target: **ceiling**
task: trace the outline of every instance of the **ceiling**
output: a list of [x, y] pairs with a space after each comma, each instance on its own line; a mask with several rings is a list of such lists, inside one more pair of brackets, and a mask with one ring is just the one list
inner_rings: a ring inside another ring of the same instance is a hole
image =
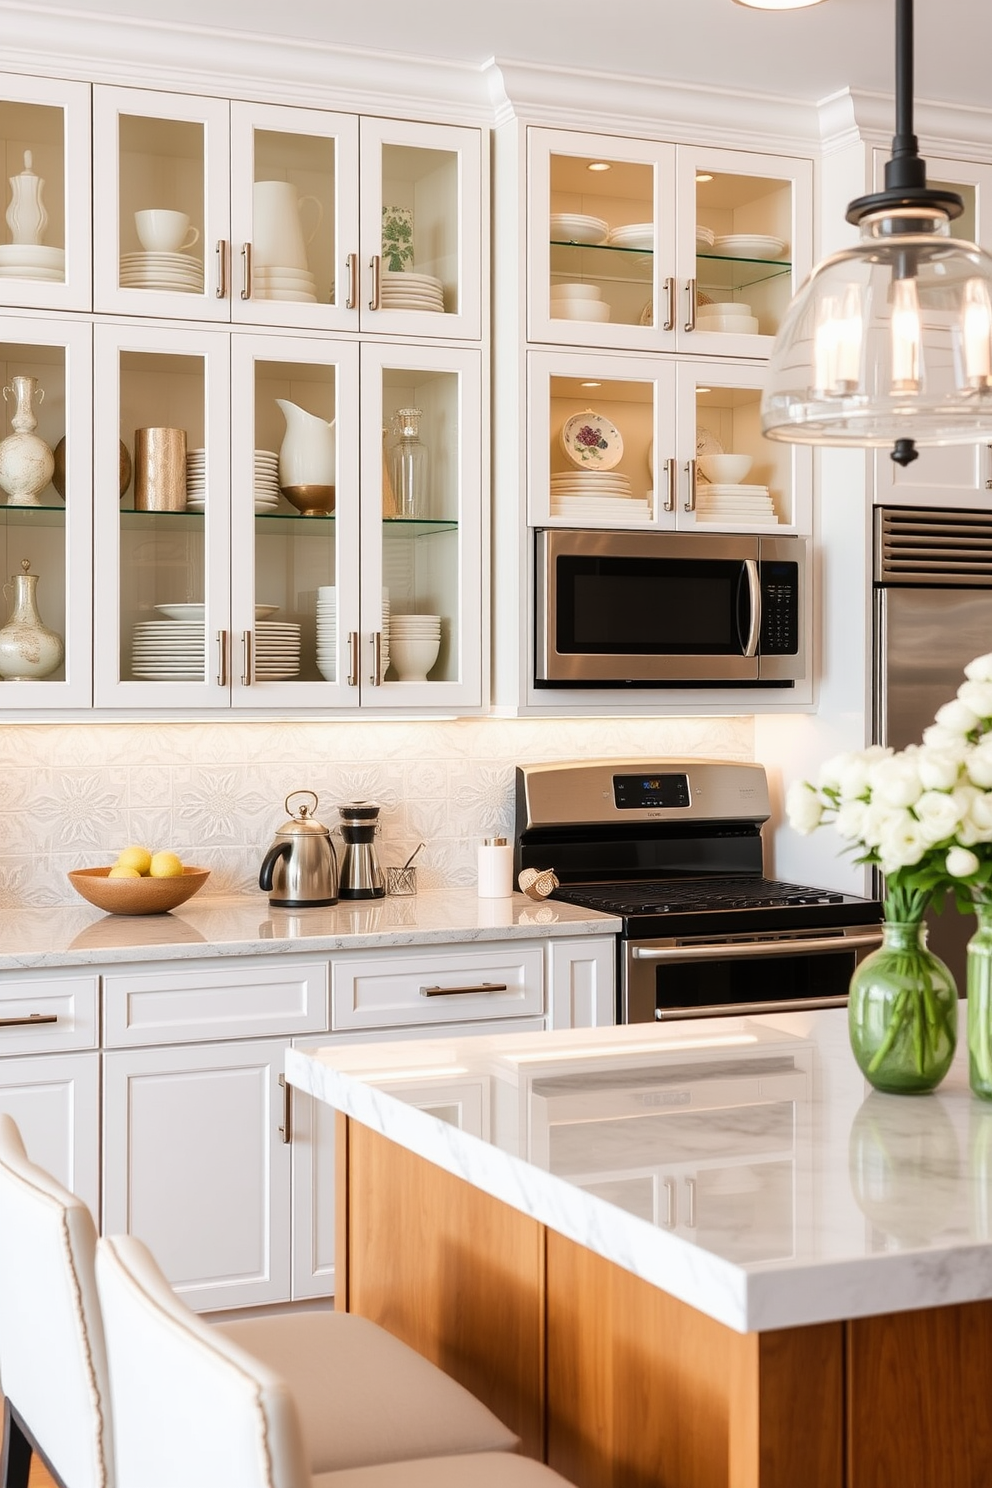
[[[268, 0], [136, 0], [60, 0], [55, 13], [137, 18], [228, 32], [247, 32], [391, 53], [424, 55], [480, 67], [491, 58], [726, 87], [811, 102], [847, 87], [891, 94], [893, 85], [895, 0], [834, 0], [796, 12], [758, 12], [724, 0], [564, 0], [378, 0], [347, 4], [332, 0], [292, 0], [277, 7]], [[992, 54], [992, 7], [987, 0], [916, 0], [916, 97], [992, 108], [989, 59]], [[48, 6], [31, 6], [42, 15]]]

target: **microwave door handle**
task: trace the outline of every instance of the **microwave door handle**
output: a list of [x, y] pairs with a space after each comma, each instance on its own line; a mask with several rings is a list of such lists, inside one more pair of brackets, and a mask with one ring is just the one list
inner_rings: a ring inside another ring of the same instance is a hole
[[760, 636], [762, 615], [762, 605], [760, 579], [758, 562], [753, 559], [744, 559], [743, 564], [742, 579], [746, 577], [748, 587], [750, 622], [747, 638], [743, 645], [742, 655], [746, 658], [754, 658], [757, 654]]

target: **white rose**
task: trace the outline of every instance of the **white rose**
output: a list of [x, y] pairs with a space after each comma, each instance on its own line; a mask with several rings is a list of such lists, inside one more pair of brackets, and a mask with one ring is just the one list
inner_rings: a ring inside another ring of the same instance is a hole
[[918, 768], [913, 751], [908, 749], [900, 754], [876, 761], [869, 766], [868, 783], [872, 793], [872, 799], [894, 808], [905, 808], [913, 805], [921, 794], [923, 789]]
[[961, 811], [958, 803], [952, 795], [942, 791], [927, 791], [916, 801], [913, 810], [920, 824], [923, 838], [929, 845], [933, 845], [953, 835], [961, 820]]
[[969, 780], [975, 785], [983, 789], [992, 788], [992, 744], [980, 744], [968, 752], [964, 760], [965, 769]]
[[965, 675], [969, 680], [980, 682], [992, 682], [992, 652], [978, 657], [966, 665], [964, 669]]
[[963, 797], [967, 790], [966, 808], [956, 835], [959, 842], [967, 846], [975, 843], [992, 841], [992, 796], [971, 787], [960, 788], [954, 794]]
[[879, 844], [879, 853], [882, 871], [888, 874], [899, 868], [913, 866], [919, 862], [927, 848], [920, 825], [906, 810], [888, 823]]
[[915, 757], [921, 783], [925, 790], [949, 790], [954, 786], [960, 775], [963, 760], [967, 752], [966, 747], [958, 750], [924, 747], [917, 750]]
[[967, 878], [976, 872], [980, 866], [978, 857], [967, 848], [955, 846], [948, 851], [945, 864], [948, 874], [956, 878]]
[[865, 817], [868, 808], [866, 802], [859, 800], [843, 802], [838, 810], [834, 821], [834, 825], [839, 835], [846, 840], [863, 840], [863, 833]]
[[907, 813], [895, 809], [880, 802], [871, 802], [865, 806], [861, 826], [861, 838], [868, 847], [877, 849], [889, 829], [900, 824]]
[[808, 835], [818, 826], [822, 818], [824, 808], [823, 803], [814, 788], [804, 781], [796, 781], [788, 788], [786, 799], [786, 810], [790, 825], [802, 835]]
[[854, 755], [852, 751], [846, 751], [831, 757], [822, 763], [818, 770], [817, 781], [818, 787], [822, 790], [827, 789], [838, 790], [842, 774], [848, 766]]
[[929, 749], [946, 750], [960, 750], [965, 742], [962, 735], [940, 724], [934, 723], [923, 730], [922, 739], [923, 745]]
[[818, 778], [821, 789], [832, 789], [845, 801], [855, 800], [866, 795], [868, 783], [868, 773], [872, 764], [893, 754], [892, 749], [879, 746], [872, 746], [862, 751], [846, 751], [827, 761], [822, 767]]
[[961, 735], [967, 735], [979, 726], [980, 718], [960, 697], [941, 706], [935, 716], [936, 724]]
[[958, 699], [974, 712], [980, 720], [992, 718], [992, 681], [986, 681], [968, 680], [958, 688], [957, 695]]

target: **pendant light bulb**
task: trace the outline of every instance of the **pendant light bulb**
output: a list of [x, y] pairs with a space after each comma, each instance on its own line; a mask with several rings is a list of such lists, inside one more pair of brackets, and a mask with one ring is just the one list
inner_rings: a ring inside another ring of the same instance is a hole
[[915, 277], [894, 278], [892, 286], [891, 335], [891, 389], [895, 394], [918, 394], [920, 390], [921, 317]]
[[971, 279], [965, 285], [965, 305], [963, 347], [965, 374], [968, 384], [975, 389], [988, 389], [992, 383], [992, 299], [988, 285], [979, 279]]

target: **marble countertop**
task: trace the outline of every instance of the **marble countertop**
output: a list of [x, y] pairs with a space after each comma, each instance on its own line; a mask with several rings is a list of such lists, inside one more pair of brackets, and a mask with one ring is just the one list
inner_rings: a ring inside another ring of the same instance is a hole
[[[340, 1047], [287, 1053], [288, 1080], [384, 1135], [742, 1333], [992, 1298], [992, 1109], [969, 1094], [964, 1047], [939, 1091], [927, 1096], [889, 1096], [870, 1090], [850, 1055], [844, 1009], [748, 1018]], [[461, 1128], [429, 1113], [431, 1106], [461, 1111]]]
[[473, 888], [337, 904], [330, 908], [299, 911], [271, 909], [264, 894], [212, 898], [202, 894], [169, 914], [142, 916], [107, 915], [85, 904], [0, 912], [0, 972], [136, 961], [164, 961], [231, 956], [301, 953], [339, 953], [372, 948], [611, 934], [621, 929], [620, 919], [565, 904], [538, 903], [520, 894], [500, 900], [481, 900]]

